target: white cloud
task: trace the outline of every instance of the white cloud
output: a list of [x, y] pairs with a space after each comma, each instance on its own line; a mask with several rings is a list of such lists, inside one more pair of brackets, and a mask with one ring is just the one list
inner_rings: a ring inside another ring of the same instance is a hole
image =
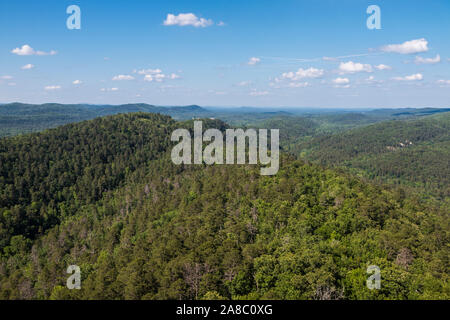
[[28, 70], [34, 68], [34, 65], [32, 64], [27, 64], [23, 66], [20, 68], [23, 70]]
[[392, 52], [402, 54], [413, 54], [417, 53], [426, 52], [428, 51], [428, 42], [426, 39], [422, 38], [421, 39], [411, 40], [412, 41], [407, 41], [401, 44], [392, 44], [384, 46], [381, 50], [385, 52]]
[[153, 82], [153, 81], [157, 82], [161, 82], [165, 79], [173, 80], [178, 79], [181, 77], [177, 74], [173, 73], [167, 75], [162, 73], [164, 72], [160, 69], [159, 68], [155, 69], [150, 69], [134, 70], [133, 72], [138, 74], [145, 75], [144, 80], [146, 81]]
[[269, 92], [267, 91], [260, 91], [254, 90], [249, 93], [252, 96], [264, 96], [269, 94]]
[[150, 69], [146, 70], [142, 70], [137, 72], [140, 74], [145, 74], [144, 81], [153, 82], [162, 82], [167, 79], [169, 80], [173, 80], [181, 78], [180, 77], [180, 76], [174, 73], [168, 74], [170, 75], [163, 74], [161, 70], [159, 69]]
[[255, 65], [260, 63], [261, 59], [256, 57], [251, 57], [248, 62], [247, 64], [250, 65]]
[[376, 69], [381, 70], [391, 70], [392, 68], [392, 67], [387, 65], [381, 64], [374, 66]]
[[47, 87], [43, 88], [47, 91], [53, 91], [61, 89], [61, 86], [57, 85], [53, 85], [49, 86], [45, 86]]
[[172, 14], [168, 14], [166, 20], [164, 21], [164, 25], [167, 26], [175, 26], [173, 25], [184, 26], [205, 27], [209, 26], [213, 24], [213, 21], [210, 19], [198, 18], [195, 14], [191, 13], [181, 13], [177, 15]]
[[296, 72], [288, 72], [284, 73], [281, 75], [281, 79], [276, 77], [275, 81], [279, 81], [283, 79], [289, 80], [292, 81], [297, 81], [306, 78], [317, 78], [322, 77], [324, 73], [324, 69], [320, 69], [312, 68], [312, 67], [308, 69], [299, 68]]
[[101, 91], [104, 92], [111, 92], [118, 91], [119, 89], [115, 87], [113, 88], [102, 88]]
[[348, 73], [367, 72], [372, 72], [372, 66], [369, 64], [356, 63], [352, 61], [347, 61], [349, 62], [341, 62], [339, 66], [339, 71], [340, 69], [341, 74]]
[[347, 84], [351, 81], [347, 78], [341, 78], [339, 77], [337, 78], [333, 80], [332, 79], [333, 83], [334, 83], [338, 85], [342, 85]]
[[146, 75], [144, 79], [146, 81], [151, 82], [155, 81], [156, 82], [162, 82], [164, 80], [165, 76], [164, 74], [157, 74], [155, 75]]
[[0, 79], [6, 80], [10, 80], [14, 78], [13, 77], [8, 75], [3, 75], [5, 76], [1, 76]]
[[419, 73], [415, 74], [403, 77], [395, 77], [392, 79], [399, 81], [418, 81], [423, 80], [423, 75]]
[[132, 80], [134, 80], [134, 77], [129, 75], [119, 75], [115, 76], [111, 79], [114, 81]]
[[222, 21], [221, 21], [216, 25], [221, 26], [226, 26], [226, 24]]
[[75, 86], [76, 85], [82, 84], [82, 81], [80, 80], [76, 80], [72, 82]]
[[35, 52], [33, 48], [32, 48], [28, 45], [24, 45], [20, 48], [16, 48], [11, 51], [12, 53], [23, 56], [24, 55], [31, 55], [35, 54]]
[[16, 48], [11, 51], [11, 53], [16, 54], [20, 56], [37, 55], [43, 56], [44, 55], [55, 55], [57, 52], [53, 50], [49, 51], [51, 52], [36, 51], [30, 46], [26, 44], [20, 48]]
[[416, 56], [415, 61], [416, 64], [435, 64], [440, 62], [441, 60], [441, 58], [439, 54], [437, 54], [435, 58], [423, 58], [419, 56]]

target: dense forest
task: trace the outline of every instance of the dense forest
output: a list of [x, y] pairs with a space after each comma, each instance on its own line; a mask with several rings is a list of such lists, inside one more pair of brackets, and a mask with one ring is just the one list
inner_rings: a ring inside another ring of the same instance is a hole
[[370, 179], [412, 187], [419, 192], [428, 194], [442, 200], [450, 197], [450, 112], [418, 119], [398, 121], [388, 121], [333, 134], [317, 136], [307, 141], [302, 141], [294, 145], [291, 149], [293, 153], [327, 166], [340, 166], [345, 167]]
[[[279, 174], [272, 176], [260, 176], [258, 167], [249, 165], [177, 166], [170, 161], [170, 134], [176, 127], [192, 128], [192, 121], [178, 122], [165, 115], [137, 113], [104, 117], [36, 133], [0, 139], [0, 299], [411, 299], [449, 299], [449, 208], [425, 201], [396, 187], [379, 186], [338, 169], [331, 169], [297, 159], [288, 153], [283, 153]], [[446, 144], [445, 127], [436, 126], [422, 137], [413, 135], [415, 126], [408, 123], [404, 129], [407, 134], [401, 139], [386, 140], [390, 147], [407, 139], [415, 144], [426, 140]], [[82, 273], [81, 290], [70, 290], [65, 287], [68, 265], [79, 265]], [[369, 290], [366, 286], [368, 265], [380, 266], [382, 281], [381, 290]], [[309, 135], [318, 125], [306, 120], [297, 134]], [[203, 126], [224, 129], [228, 126], [219, 120], [205, 120]], [[380, 144], [380, 151], [387, 147]]]

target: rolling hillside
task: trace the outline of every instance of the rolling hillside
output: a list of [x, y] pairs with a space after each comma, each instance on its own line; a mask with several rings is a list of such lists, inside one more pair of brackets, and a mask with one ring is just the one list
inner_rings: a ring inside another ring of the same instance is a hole
[[[246, 165], [198, 166], [175, 166], [170, 159], [170, 132], [178, 126], [190, 127], [192, 122], [178, 123], [166, 116], [141, 113], [111, 116], [69, 125], [38, 133], [0, 140], [0, 240], [0, 299], [344, 299], [448, 299], [450, 294], [448, 282], [448, 211], [405, 195], [400, 191], [376, 186], [349, 175], [296, 160], [283, 154], [279, 174], [269, 177], [259, 175], [259, 167]], [[65, 287], [67, 265], [79, 265], [82, 273], [81, 290], [69, 290]], [[382, 274], [382, 290], [368, 290], [366, 268], [370, 265], [380, 266]], [[210, 120], [204, 127], [225, 127], [224, 122]]]
[[335, 134], [317, 137], [305, 143], [301, 143], [296, 146], [296, 151], [306, 158], [327, 166], [345, 166], [372, 179], [419, 188], [441, 198], [450, 196], [450, 114], [448, 112], [419, 119], [383, 122]]

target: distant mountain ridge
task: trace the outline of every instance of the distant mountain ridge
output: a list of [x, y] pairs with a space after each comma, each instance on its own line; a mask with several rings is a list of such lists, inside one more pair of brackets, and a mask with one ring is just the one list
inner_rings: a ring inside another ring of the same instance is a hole
[[196, 105], [167, 107], [157, 106], [142, 103], [118, 105], [63, 104], [49, 103], [39, 105], [19, 103], [12, 103], [8, 104], [0, 105], [0, 136], [10, 136], [22, 133], [30, 133], [71, 123], [83, 121], [105, 116], [123, 113], [132, 113], [139, 112], [156, 113], [168, 115], [177, 120], [181, 120], [190, 119], [194, 117], [206, 117], [208, 113], [206, 109]]
[[114, 114], [119, 111], [124, 112], [140, 112], [165, 113], [182, 112], [184, 113], [189, 112], [206, 112], [206, 109], [196, 105], [182, 106], [173, 106], [166, 107], [151, 105], [143, 103], [134, 103], [119, 105], [102, 105], [80, 104], [60, 104], [56, 103], [36, 104], [27, 104], [14, 102], [16, 103], [0, 104], [0, 115], [9, 114], [20, 114], [26, 112], [40, 112], [44, 110], [53, 111], [62, 111], [66, 112], [70, 110], [89, 111], [97, 113], [100, 116]]
[[9, 136], [40, 131], [68, 124], [110, 115], [139, 112], [152, 113], [157, 113], [170, 116], [175, 120], [188, 120], [196, 118], [211, 118], [220, 119], [233, 126], [243, 127], [271, 118], [290, 118], [307, 117], [318, 121], [325, 127], [332, 131], [350, 128], [386, 120], [400, 120], [431, 115], [444, 112], [449, 112], [450, 108], [424, 108], [420, 109], [408, 108], [401, 109], [349, 110], [341, 110], [293, 108], [287, 108], [281, 107], [277, 108], [237, 107], [224, 108], [216, 107], [201, 107], [197, 105], [179, 106], [159, 106], [143, 103], [132, 103], [119, 105], [95, 104], [84, 103], [78, 104], [62, 104], [56, 103], [30, 104], [15, 102], [6, 104], [0, 104], [0, 137]]

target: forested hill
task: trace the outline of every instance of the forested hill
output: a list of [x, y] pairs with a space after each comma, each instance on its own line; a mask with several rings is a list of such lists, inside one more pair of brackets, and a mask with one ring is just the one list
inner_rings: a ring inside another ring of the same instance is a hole
[[[20, 234], [32, 239], [60, 221], [65, 217], [73, 215], [85, 204], [94, 203], [100, 199], [104, 193], [123, 185], [127, 176], [144, 166], [150, 161], [161, 158], [171, 145], [170, 135], [176, 127], [176, 122], [166, 115], [137, 113], [125, 115], [111, 116], [64, 126], [38, 133], [10, 138], [0, 139], [0, 206], [3, 210], [0, 216], [0, 250], [9, 240], [10, 236]], [[205, 126], [212, 124], [219, 128], [224, 127], [223, 123], [217, 120], [206, 120]]]
[[[448, 282], [449, 230], [447, 211], [405, 196], [402, 192], [372, 185], [350, 176], [292, 159], [283, 154], [279, 173], [274, 176], [261, 176], [258, 167], [245, 165], [199, 166], [175, 166], [170, 159], [170, 132], [178, 126], [191, 127], [192, 122], [178, 123], [163, 115], [129, 114], [96, 119], [39, 133], [0, 140], [0, 232], [1, 240], [0, 273], [0, 299], [262, 299], [448, 299], [450, 295]], [[65, 288], [68, 265], [79, 265], [82, 273], [81, 291]], [[368, 265], [380, 266], [382, 279], [381, 290], [369, 290], [366, 286]], [[226, 126], [219, 121], [206, 122], [205, 128]]]
[[2, 209], [0, 233], [0, 248], [4, 247], [11, 235], [21, 234], [29, 238], [33, 238], [58, 222], [65, 217], [75, 214], [82, 204], [91, 203], [99, 200], [104, 192], [114, 189], [123, 184], [126, 175], [153, 159], [157, 158], [170, 146], [166, 137], [173, 129], [174, 121], [166, 116], [145, 114], [101, 118], [77, 124], [71, 124], [44, 132], [0, 140], [0, 205]]
[[335, 134], [316, 137], [305, 143], [296, 144], [295, 151], [304, 157], [328, 166], [344, 166], [358, 170], [368, 177], [374, 179], [417, 187], [441, 198], [450, 196], [450, 112], [413, 120], [393, 121], [383, 122]]

